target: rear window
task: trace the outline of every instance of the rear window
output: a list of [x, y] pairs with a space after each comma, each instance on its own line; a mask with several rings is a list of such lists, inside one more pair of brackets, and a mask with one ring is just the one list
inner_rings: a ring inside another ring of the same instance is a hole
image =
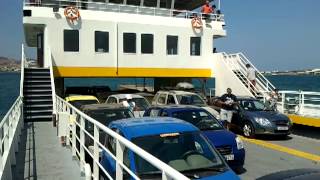
[[179, 104], [188, 105], [204, 105], [206, 104], [200, 96], [196, 95], [177, 95], [177, 99], [179, 103]]

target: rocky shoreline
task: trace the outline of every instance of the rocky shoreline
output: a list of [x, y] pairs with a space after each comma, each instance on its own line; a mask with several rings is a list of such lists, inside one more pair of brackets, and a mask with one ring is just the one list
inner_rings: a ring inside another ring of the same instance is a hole
[[14, 59], [12, 59], [4, 57], [0, 57], [0, 72], [20, 72], [20, 66], [21, 68], [20, 62]]

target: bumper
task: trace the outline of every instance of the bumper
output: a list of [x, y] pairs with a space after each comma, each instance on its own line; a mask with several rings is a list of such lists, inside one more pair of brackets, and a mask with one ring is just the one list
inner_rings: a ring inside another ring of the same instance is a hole
[[233, 152], [234, 156], [234, 160], [231, 160], [227, 161], [228, 165], [233, 169], [235, 169], [243, 166], [244, 165], [245, 157], [245, 149], [242, 149], [238, 150], [234, 150]]
[[[291, 134], [292, 130], [292, 126], [278, 126], [274, 125], [270, 127], [267, 127], [259, 126], [255, 128], [255, 134], [264, 135], [270, 134], [271, 135], [287, 135]], [[289, 129], [279, 129], [279, 127], [281, 128], [285, 127], [283, 128], [287, 127]]]

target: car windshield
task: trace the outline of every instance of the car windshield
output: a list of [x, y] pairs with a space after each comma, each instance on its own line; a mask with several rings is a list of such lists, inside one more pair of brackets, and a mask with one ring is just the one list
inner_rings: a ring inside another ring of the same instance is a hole
[[[144, 98], [132, 98], [132, 101], [135, 102], [135, 107], [134, 111], [144, 111], [150, 107], [150, 105], [148, 101]], [[120, 102], [127, 100], [125, 99], [120, 99]]]
[[270, 110], [270, 108], [268, 108], [265, 104], [260, 101], [256, 100], [242, 100], [241, 102], [240, 100], [240, 105], [244, 110], [251, 111], [261, 111]]
[[[220, 167], [225, 167], [224, 163], [221, 158], [201, 134], [200, 132], [189, 132], [187, 133], [173, 133], [150, 136], [140, 137], [133, 139], [133, 143], [145, 150], [162, 161], [175, 169], [179, 171], [187, 171], [201, 169], [205, 168]], [[138, 174], [152, 174], [159, 173], [159, 170], [139, 156], [135, 156], [135, 161], [136, 167]]]
[[223, 128], [217, 120], [211, 115], [205, 111], [201, 110], [189, 110], [187, 111], [179, 111], [172, 113], [172, 116], [176, 118], [181, 119], [190, 123], [191, 123], [197, 127], [201, 130], [214, 130], [223, 129]]
[[206, 105], [206, 104], [200, 96], [193, 94], [187, 94], [183, 95], [178, 95], [176, 96], [179, 103], [179, 104], [188, 105]]
[[95, 104], [97, 104], [100, 103], [96, 100], [76, 100], [74, 101], [69, 101], [71, 102], [68, 102], [74, 106], [79, 109], [82, 105]]

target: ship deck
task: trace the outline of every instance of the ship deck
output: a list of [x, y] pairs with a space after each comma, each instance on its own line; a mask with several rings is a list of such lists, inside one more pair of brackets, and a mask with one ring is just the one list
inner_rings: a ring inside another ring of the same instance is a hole
[[[298, 126], [294, 129], [294, 133], [286, 139], [282, 139], [274, 137], [260, 137], [253, 139], [241, 138], [245, 141], [246, 155], [244, 170], [239, 175], [241, 179], [252, 180], [267, 174], [279, 171], [300, 168], [313, 168], [320, 169], [320, 135], [317, 128], [307, 128], [303, 126]], [[53, 179], [68, 179], [72, 180], [85, 179], [81, 174], [78, 161], [72, 158], [69, 148], [62, 147], [57, 136], [56, 128], [52, 127], [52, 122], [35, 122], [33, 123], [26, 123], [22, 132], [20, 148], [17, 158], [17, 165], [13, 174], [13, 179], [44, 179], [48, 180]]]
[[243, 138], [245, 145], [246, 152], [246, 156], [244, 168], [243, 172], [239, 175], [241, 179], [248, 180], [252, 180], [265, 175], [272, 173], [291, 169], [310, 168], [320, 169], [320, 135], [317, 128], [295, 125], [294, 132], [285, 139], [278, 138], [270, 136], [263, 136], [256, 139], [249, 139]]
[[56, 128], [52, 127], [52, 122], [30, 122], [25, 124], [21, 136], [21, 140], [19, 146], [19, 152], [17, 155], [17, 164], [13, 172], [13, 179], [17, 180], [24, 179], [33, 180], [37, 179], [54, 180], [62, 180], [66, 179], [73, 180], [80, 180], [85, 178], [81, 174], [78, 161], [72, 158], [70, 150], [62, 147], [57, 136]]

